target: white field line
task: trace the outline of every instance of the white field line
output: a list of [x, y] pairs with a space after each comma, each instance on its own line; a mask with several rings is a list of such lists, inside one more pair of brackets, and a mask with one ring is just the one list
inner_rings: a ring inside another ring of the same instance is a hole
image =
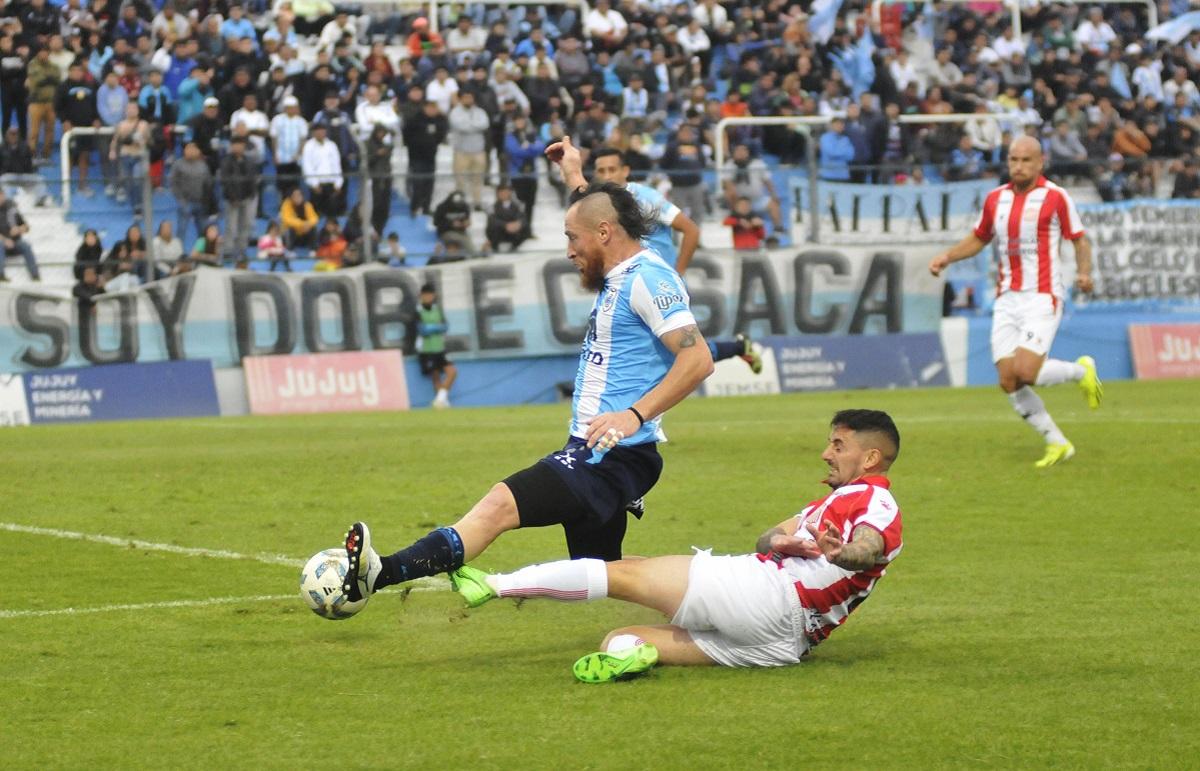
[[102, 535], [0, 522], [0, 530], [18, 533], [97, 543], [125, 548], [164, 552], [183, 555], [240, 560], [248, 560], [268, 564], [278, 564], [298, 568], [303, 566], [304, 560], [284, 556], [261, 553], [252, 555], [223, 550], [189, 547]]
[[163, 609], [203, 607], [226, 604], [236, 604], [294, 599], [298, 597], [297, 593], [286, 595], [267, 595], [244, 597], [232, 597], [169, 601], [132, 604], [120, 604], [79, 608], [72, 607], [46, 610], [0, 610], [0, 619], [92, 614], [120, 611], [137, 611]]
[[[1185, 417], [1116, 415], [1107, 414], [1102, 409], [1096, 413], [1080, 410], [1068, 410], [1064, 413], [1069, 419], [1099, 423], [1124, 424], [1184, 424], [1189, 425], [1200, 424], [1200, 418]], [[920, 423], [929, 424], [995, 424], [1012, 423], [1020, 418], [1005, 414], [964, 415], [960, 414], [943, 414], [939, 415], [915, 415], [901, 417], [902, 424]], [[778, 419], [760, 418], [735, 418], [728, 419], [706, 418], [678, 418], [690, 426], [729, 426], [778, 425]], [[237, 423], [201, 422], [194, 418], [186, 426], [224, 430], [263, 430], [263, 426]], [[511, 422], [475, 421], [471, 423], [472, 430], [485, 429], [510, 429], [515, 425]], [[270, 425], [270, 430], [288, 429], [310, 431], [312, 426], [297, 424]], [[379, 422], [373, 427], [393, 429], [393, 424]]]
[[[158, 551], [192, 557], [196, 556], [257, 562], [291, 567], [297, 569], [303, 566], [305, 560], [274, 554], [244, 554], [227, 550], [190, 547], [96, 534], [0, 522], [0, 531], [42, 536], [150, 551]], [[0, 610], [0, 619], [109, 612], [198, 607], [229, 603], [266, 601], [298, 597], [298, 593], [285, 595], [265, 595], [236, 598], [213, 598], [198, 600], [185, 600], [45, 610]], [[449, 587], [449, 582], [441, 578], [430, 577], [412, 581], [405, 587], [414, 590], [441, 590]]]

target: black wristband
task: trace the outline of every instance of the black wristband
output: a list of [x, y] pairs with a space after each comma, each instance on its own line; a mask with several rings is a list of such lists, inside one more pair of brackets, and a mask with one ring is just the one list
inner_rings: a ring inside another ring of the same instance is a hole
[[639, 411], [633, 406], [631, 406], [627, 409], [632, 412], [639, 421], [639, 428], [645, 424], [645, 419]]

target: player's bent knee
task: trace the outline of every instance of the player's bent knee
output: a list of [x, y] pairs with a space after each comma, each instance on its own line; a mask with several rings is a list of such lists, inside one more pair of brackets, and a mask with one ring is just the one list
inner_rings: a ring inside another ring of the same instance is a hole
[[519, 526], [519, 518], [515, 499], [509, 487], [503, 483], [496, 483], [476, 508], [475, 514], [493, 530], [499, 532], [514, 529]]

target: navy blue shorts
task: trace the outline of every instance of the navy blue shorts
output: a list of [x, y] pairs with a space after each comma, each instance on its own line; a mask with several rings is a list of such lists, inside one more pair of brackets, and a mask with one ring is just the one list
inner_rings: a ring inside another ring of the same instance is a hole
[[623, 520], [627, 504], [647, 493], [659, 479], [663, 463], [654, 442], [628, 446], [620, 445], [607, 452], [599, 463], [587, 463], [592, 454], [584, 439], [571, 437], [563, 449], [547, 455], [528, 468], [514, 474], [503, 481], [514, 494], [522, 527], [536, 527], [556, 524], [601, 527], [619, 515]]

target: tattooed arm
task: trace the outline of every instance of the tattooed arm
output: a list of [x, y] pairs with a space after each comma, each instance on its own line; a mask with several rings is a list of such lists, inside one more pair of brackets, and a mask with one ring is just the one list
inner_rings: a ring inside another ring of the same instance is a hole
[[[659, 338], [663, 345], [675, 355], [675, 359], [662, 381], [648, 392], [634, 402], [633, 407], [647, 421], [661, 415], [692, 393], [713, 370], [713, 362], [707, 343], [694, 324], [665, 333]], [[610, 428], [618, 431], [624, 436], [630, 436], [638, 430], [641, 424], [632, 409], [621, 412], [605, 413], [597, 416], [589, 423], [588, 436], [588, 446], [593, 446]]]
[[827, 520], [819, 531], [812, 523], [807, 528], [815, 536], [817, 546], [828, 561], [846, 570], [855, 572], [869, 569], [875, 566], [883, 556], [884, 542], [882, 535], [872, 527], [865, 525], [859, 525], [853, 530], [849, 544], [843, 541], [839, 530]]
[[649, 392], [635, 402], [634, 406], [648, 420], [664, 413], [689, 395], [713, 372], [714, 366], [709, 348], [696, 325], [691, 325], [665, 333], [660, 339], [664, 346], [675, 355], [675, 360], [662, 381]]

